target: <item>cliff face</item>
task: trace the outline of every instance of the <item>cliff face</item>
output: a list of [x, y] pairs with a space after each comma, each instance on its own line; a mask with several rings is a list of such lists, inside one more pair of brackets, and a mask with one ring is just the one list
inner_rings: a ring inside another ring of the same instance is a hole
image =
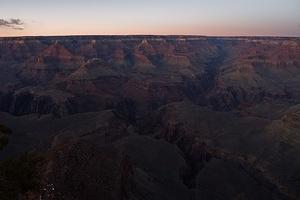
[[4, 137], [7, 144], [7, 136], [10, 142], [0, 154], [1, 158], [27, 151], [34, 150], [45, 153], [45, 159], [40, 168], [41, 174], [41, 191], [34, 191], [32, 196], [40, 196], [44, 199], [96, 199], [100, 196], [106, 199], [146, 199], [150, 200], [175, 199], [299, 199], [299, 176], [300, 162], [299, 158], [300, 124], [299, 110], [300, 94], [300, 40], [296, 38], [219, 38], [184, 36], [80, 36], [70, 37], [0, 38], [0, 112], [0, 123], [10, 127], [13, 133]]

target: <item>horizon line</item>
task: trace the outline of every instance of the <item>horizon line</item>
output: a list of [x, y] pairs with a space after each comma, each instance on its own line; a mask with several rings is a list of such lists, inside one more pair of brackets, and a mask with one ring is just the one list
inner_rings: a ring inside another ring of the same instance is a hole
[[63, 35], [55, 34], [53, 35], [30, 35], [10, 36], [0, 36], [1, 39], [10, 38], [32, 38], [37, 37], [41, 38], [50, 37], [128, 37], [132, 36], [141, 37], [201, 37], [222, 38], [271, 38], [300, 38], [300, 36], [279, 35], [211, 35], [191, 34], [69, 34]]

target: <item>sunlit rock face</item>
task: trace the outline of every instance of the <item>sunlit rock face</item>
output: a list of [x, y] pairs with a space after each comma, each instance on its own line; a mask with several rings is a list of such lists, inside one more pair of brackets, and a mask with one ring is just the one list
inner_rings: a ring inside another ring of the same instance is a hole
[[79, 36], [75, 37], [52, 37], [0, 38], [0, 123], [11, 129], [13, 134], [3, 134], [0, 129], [0, 138], [6, 146], [0, 153], [0, 158], [34, 150], [44, 154], [45, 159], [39, 168], [41, 172], [41, 191], [31, 191], [31, 196], [47, 199], [122, 199], [172, 200], [209, 199], [299, 199], [300, 141], [300, 40], [296, 38], [257, 37], [227, 38], [184, 36]]

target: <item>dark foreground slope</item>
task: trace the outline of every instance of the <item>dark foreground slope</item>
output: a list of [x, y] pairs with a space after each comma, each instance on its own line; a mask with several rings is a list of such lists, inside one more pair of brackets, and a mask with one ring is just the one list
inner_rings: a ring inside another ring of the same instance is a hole
[[2, 160], [27, 152], [43, 153], [43, 158], [38, 165], [39, 188], [31, 191], [20, 191], [22, 199], [130, 199], [134, 200], [145, 199], [153, 200], [168, 199], [300, 199], [300, 173], [300, 40], [296, 38], [214, 38], [187, 36], [90, 36], [80, 37], [0, 38], [0, 123], [12, 129], [13, 134], [5, 135], [5, 147], [0, 154]]

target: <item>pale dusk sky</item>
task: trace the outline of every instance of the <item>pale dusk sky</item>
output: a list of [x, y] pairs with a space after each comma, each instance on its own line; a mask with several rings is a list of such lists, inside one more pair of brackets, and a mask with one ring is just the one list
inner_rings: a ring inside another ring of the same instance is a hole
[[120, 35], [137, 34], [190, 35], [229, 36], [300, 36], [300, 0], [211, 0], [207, 1], [203, 0], [97, 0], [26, 0], [0, 0], [0, 36], [20, 36], [43, 35]]

